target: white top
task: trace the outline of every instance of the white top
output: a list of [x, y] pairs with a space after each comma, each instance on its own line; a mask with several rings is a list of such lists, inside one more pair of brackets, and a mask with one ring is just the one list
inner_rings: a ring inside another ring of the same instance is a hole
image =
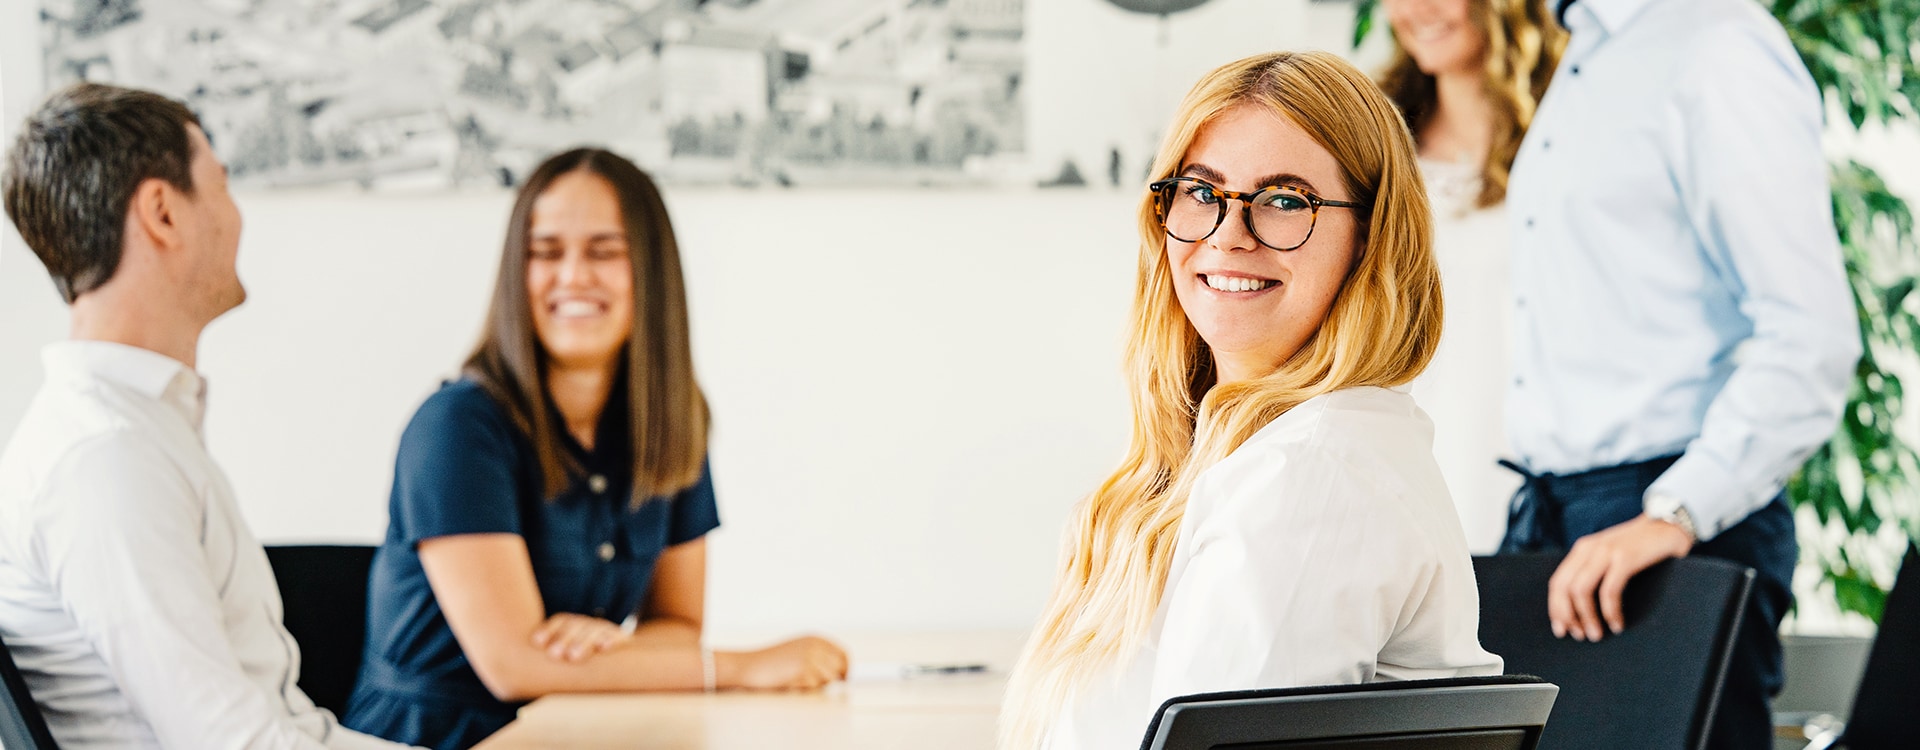
[[1514, 366], [1507, 417], [1512, 444], [1522, 464], [1539, 473], [1568, 473], [1684, 453], [1647, 491], [1681, 501], [1704, 540], [1737, 523], [1770, 501], [1805, 459], [1833, 436], [1861, 350], [1859, 325], [1833, 222], [1819, 92], [1781, 25], [1754, 0], [1580, 0], [1566, 10], [1570, 42], [1517, 154], [1507, 198], [1513, 244]]
[[1167, 698], [1200, 692], [1499, 674], [1503, 662], [1477, 643], [1479, 599], [1469, 554], [1431, 448], [1432, 426], [1410, 396], [1397, 390], [1354, 388], [1316, 397], [1280, 416], [1198, 479], [1186, 507], [1161, 604], [1147, 640], [1132, 657], [1068, 700], [1044, 743], [1052, 750], [1108, 750], [1138, 746], [1155, 709]]
[[206, 452], [200, 432], [206, 388], [200, 376], [173, 359], [142, 349], [101, 342], [63, 342], [45, 349], [46, 379], [0, 458], [0, 632], [61, 748], [391, 748], [399, 746], [346, 730], [297, 688], [298, 648], [281, 624], [282, 602], [264, 550], [245, 525], [225, 477]]
[[1519, 475], [1496, 464], [1499, 459], [1511, 455], [1504, 423], [1505, 399], [1511, 374], [1509, 333], [1511, 325], [1510, 248], [1512, 241], [1504, 204], [1485, 208], [1474, 206], [1482, 186], [1481, 164], [1420, 160], [1433, 210], [1434, 246], [1442, 278], [1445, 309], [1444, 332], [1432, 362], [1413, 385], [1412, 394], [1434, 422], [1434, 453], [1461, 519], [1469, 550], [1480, 555], [1495, 552], [1504, 534], [1510, 502], [1521, 481]]

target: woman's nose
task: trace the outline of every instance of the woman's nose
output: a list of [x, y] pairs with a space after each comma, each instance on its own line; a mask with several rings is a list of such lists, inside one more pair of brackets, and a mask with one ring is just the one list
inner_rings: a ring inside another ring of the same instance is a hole
[[1245, 213], [1237, 203], [1229, 206], [1227, 213], [1209, 241], [1216, 249], [1229, 252], [1238, 251], [1249, 251], [1258, 249], [1262, 246], [1252, 234], [1251, 229], [1245, 222]]
[[557, 280], [563, 286], [577, 287], [582, 286], [589, 286], [595, 281], [592, 265], [582, 252], [569, 252], [562, 259]]

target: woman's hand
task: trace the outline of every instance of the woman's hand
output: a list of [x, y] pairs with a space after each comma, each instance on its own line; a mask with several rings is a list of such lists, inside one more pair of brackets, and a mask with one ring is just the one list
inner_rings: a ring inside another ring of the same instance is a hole
[[840, 647], [824, 639], [809, 636], [782, 643], [760, 651], [716, 654], [716, 658], [730, 657], [729, 674], [723, 674], [722, 685], [753, 689], [815, 689], [846, 677], [848, 665], [847, 655]]
[[532, 633], [532, 645], [544, 650], [549, 657], [557, 661], [578, 662], [625, 642], [631, 636], [621, 626], [600, 618], [570, 613], [559, 613], [549, 618]]

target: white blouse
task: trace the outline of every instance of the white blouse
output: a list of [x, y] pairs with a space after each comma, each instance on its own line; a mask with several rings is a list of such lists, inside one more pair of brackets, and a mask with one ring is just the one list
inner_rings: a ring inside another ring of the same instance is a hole
[[1434, 452], [1464, 527], [1470, 552], [1490, 553], [1496, 550], [1506, 529], [1508, 508], [1521, 477], [1497, 464], [1500, 457], [1512, 455], [1505, 431], [1505, 403], [1511, 372], [1510, 337], [1513, 300], [1510, 278], [1512, 242], [1504, 204], [1483, 208], [1475, 206], [1482, 185], [1481, 164], [1420, 160], [1434, 216], [1434, 249], [1442, 279], [1446, 319], [1439, 347], [1425, 372], [1413, 384], [1412, 393], [1434, 422]]
[[1477, 638], [1479, 602], [1470, 557], [1444, 481], [1432, 455], [1432, 423], [1403, 389], [1351, 388], [1313, 398], [1276, 419], [1199, 477], [1189, 499], [1161, 603], [1146, 641], [1132, 657], [1071, 697], [1050, 728], [1045, 745], [1052, 750], [1106, 750], [1138, 746], [1155, 709], [1168, 697], [1213, 691], [1499, 674], [1503, 660], [1481, 648]]

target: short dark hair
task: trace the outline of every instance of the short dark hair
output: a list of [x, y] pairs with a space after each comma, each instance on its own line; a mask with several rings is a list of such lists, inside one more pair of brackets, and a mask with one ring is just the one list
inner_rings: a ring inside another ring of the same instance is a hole
[[26, 119], [7, 159], [4, 181], [4, 207], [23, 239], [44, 264], [57, 289], [68, 303], [110, 281], [120, 262], [126, 216], [136, 188], [148, 179], [161, 179], [190, 195], [194, 191], [190, 171], [193, 148], [187, 125], [199, 126], [198, 117], [181, 102], [147, 91], [83, 82], [59, 90]]

